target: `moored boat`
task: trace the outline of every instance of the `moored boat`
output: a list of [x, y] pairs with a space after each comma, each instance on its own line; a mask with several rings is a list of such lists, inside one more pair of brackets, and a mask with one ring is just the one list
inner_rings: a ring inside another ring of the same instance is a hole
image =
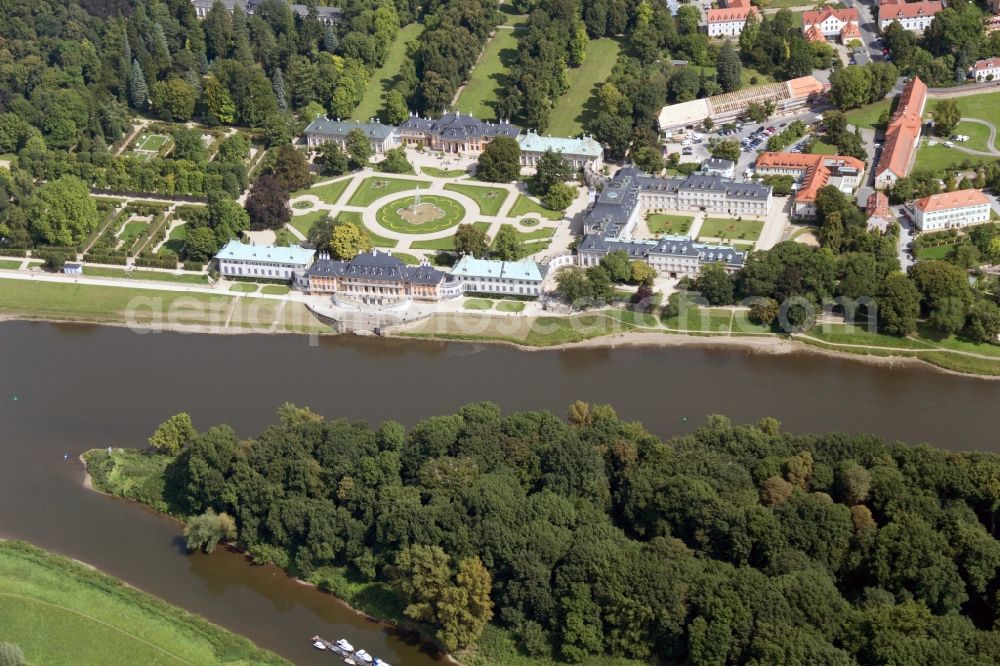
[[342, 638], [338, 639], [334, 645], [338, 648], [348, 653], [354, 652], [354, 648], [349, 642]]
[[355, 658], [365, 664], [372, 664], [373, 659], [366, 651], [362, 649], [354, 653]]

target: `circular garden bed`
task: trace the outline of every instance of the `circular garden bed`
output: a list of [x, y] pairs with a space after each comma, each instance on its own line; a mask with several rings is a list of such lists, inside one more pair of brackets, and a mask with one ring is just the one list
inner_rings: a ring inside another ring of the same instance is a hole
[[447, 197], [436, 195], [426, 195], [420, 194], [418, 203], [416, 196], [405, 196], [384, 205], [376, 212], [376, 220], [380, 226], [399, 233], [412, 234], [426, 234], [441, 231], [457, 225], [465, 218], [466, 210], [460, 203]]

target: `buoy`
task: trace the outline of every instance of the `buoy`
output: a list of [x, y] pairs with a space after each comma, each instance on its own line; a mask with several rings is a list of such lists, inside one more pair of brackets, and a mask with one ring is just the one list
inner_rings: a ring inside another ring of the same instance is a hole
[[16, 401], [18, 401], [18, 397], [16, 394], [14, 397], [13, 395], [13, 400]]
[[68, 460], [68, 453], [64, 453], [64, 460]]
[[687, 417], [685, 415], [683, 418], [682, 416], [682, 421], [686, 422], [687, 421]]

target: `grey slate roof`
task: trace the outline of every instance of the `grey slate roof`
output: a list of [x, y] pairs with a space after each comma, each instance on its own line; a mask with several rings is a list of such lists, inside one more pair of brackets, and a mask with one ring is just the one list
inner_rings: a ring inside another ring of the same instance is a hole
[[725, 171], [735, 167], [735, 162], [719, 158], [710, 157], [702, 163], [702, 167], [705, 168], [714, 170]]
[[375, 122], [371, 123], [352, 121], [331, 120], [322, 115], [309, 124], [305, 131], [305, 135], [318, 134], [346, 137], [353, 129], [359, 128], [369, 137], [384, 140], [396, 132], [396, 127]]
[[370, 253], [363, 253], [346, 262], [322, 258], [315, 262], [305, 273], [310, 277], [353, 277], [390, 282], [403, 281], [418, 284], [438, 284], [445, 279], [446, 273], [427, 265], [407, 266], [399, 259], [390, 254], [374, 250]]
[[678, 257], [698, 258], [705, 262], [721, 261], [730, 266], [739, 267], [743, 265], [747, 254], [730, 246], [698, 243], [688, 237], [678, 236], [665, 236], [657, 240], [641, 241], [624, 241], [607, 239], [596, 235], [587, 235], [578, 247], [578, 252], [606, 254], [618, 250], [624, 250], [632, 260], [640, 259], [645, 260], [651, 255]]
[[431, 119], [414, 116], [409, 118], [398, 127], [402, 131], [412, 131], [432, 134], [451, 141], [475, 138], [503, 136], [517, 137], [521, 130], [518, 126], [507, 123], [493, 123], [481, 121], [470, 115], [458, 113], [447, 113], [437, 119]]

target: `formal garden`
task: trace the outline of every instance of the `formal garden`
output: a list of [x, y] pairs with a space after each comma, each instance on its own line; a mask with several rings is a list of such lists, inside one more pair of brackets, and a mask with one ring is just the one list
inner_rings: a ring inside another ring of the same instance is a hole
[[392, 201], [382, 206], [375, 214], [377, 223], [384, 228], [403, 234], [422, 234], [435, 233], [458, 225], [464, 218], [466, 214], [465, 208], [455, 200], [444, 196], [419, 194]]

